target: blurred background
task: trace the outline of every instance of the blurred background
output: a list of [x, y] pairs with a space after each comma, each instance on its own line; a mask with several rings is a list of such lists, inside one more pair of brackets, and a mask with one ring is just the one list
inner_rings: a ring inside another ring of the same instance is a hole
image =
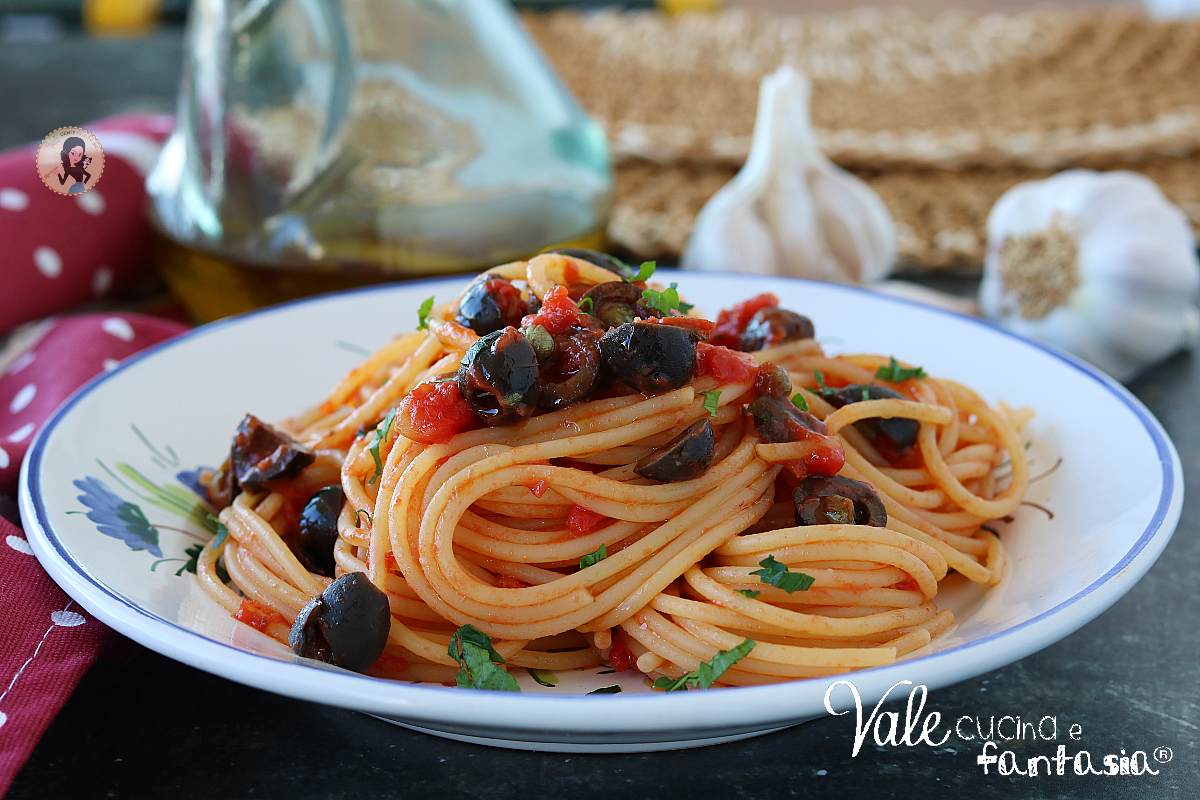
[[[877, 0], [868, 5], [838, 0], [637, 0], [616, 4], [519, 0], [519, 20], [550, 66], [549, 78], [511, 54], [522, 48], [492, 34], [494, 21], [468, 13], [452, 27], [480, 37], [473, 47], [505, 53], [495, 61], [516, 76], [488, 91], [524, 93], [528, 114], [542, 114], [555, 130], [536, 170], [540, 183], [481, 199], [456, 186], [420, 189], [459, 203], [388, 220], [361, 209], [412, 202], [390, 192], [407, 180], [412, 138], [399, 134], [386, 153], [379, 146], [412, 111], [399, 96], [365, 97], [361, 87], [341, 113], [358, 123], [348, 135], [309, 117], [298, 95], [262, 100], [280, 71], [254, 54], [207, 80], [241, 87], [248, 109], [271, 107], [255, 120], [230, 99], [223, 125], [241, 124], [245, 148], [227, 140], [217, 162], [200, 134], [206, 122], [202, 87], [215, 47], [237, 47], [256, 21], [297, 0], [195, 1], [223, 13], [248, 15], [250, 28], [222, 43], [185, 36], [190, 0], [0, 0], [0, 150], [37, 141], [56, 128], [123, 114], [172, 114], [191, 135], [149, 203], [157, 244], [151, 257], [198, 321], [290, 296], [372, 281], [470, 270], [561, 244], [605, 248], [626, 258], [678, 263], [700, 207], [737, 173], [748, 154], [760, 79], [786, 62], [813, 78], [812, 115], [817, 142], [833, 162], [862, 179], [885, 202], [894, 220], [900, 273], [978, 276], [985, 257], [987, 212], [1003, 191], [1024, 180], [1044, 178], [1065, 168], [1132, 169], [1152, 178], [1197, 227], [1200, 222], [1200, 0], [1066, 0], [1053, 4], [1008, 0]], [[426, 27], [408, 43], [382, 41], [405, 25], [363, 0], [364, 13], [378, 24], [383, 58], [452, 34]], [[223, 196], [208, 209], [187, 207], [186, 179], [218, 169]], [[420, 133], [453, 149], [455, 128], [427, 126]], [[472, 124], [504, 140], [504, 120], [479, 114]], [[306, 158], [294, 155], [323, 124], [326, 140]], [[495, 144], [495, 152], [532, 152], [515, 140]], [[446, 245], [453, 237], [483, 242], [473, 250]], [[323, 48], [318, 35], [285, 58], [303, 60], [303, 47]], [[255, 284], [265, 266], [286, 277]], [[355, 48], [371, 46], [349, 21]], [[177, 166], [203, 153], [203, 168]], [[179, 104], [181, 81], [191, 88]], [[272, 162], [284, 150], [293, 161]], [[203, 220], [224, 214], [215, 228]]]

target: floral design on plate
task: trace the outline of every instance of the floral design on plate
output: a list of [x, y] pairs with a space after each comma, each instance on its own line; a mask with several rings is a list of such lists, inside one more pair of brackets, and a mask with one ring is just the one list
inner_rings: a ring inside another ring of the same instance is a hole
[[[97, 464], [119, 487], [143, 502], [180, 517], [192, 526], [200, 528], [203, 534], [181, 527], [151, 521], [139, 503], [127, 499], [115, 491], [101, 478], [89, 475], [72, 483], [81, 493], [77, 499], [89, 510], [69, 512], [83, 514], [95, 524], [99, 533], [121, 540], [131, 551], [144, 551], [158, 558], [150, 567], [153, 572], [162, 563], [183, 562], [174, 575], [181, 576], [185, 571], [195, 574], [197, 561], [204, 543], [217, 533], [219, 525], [204, 497], [204, 488], [198, 480], [205, 467], [174, 472], [174, 477], [181, 485], [155, 482], [127, 462], [116, 462], [115, 470], [97, 458]], [[166, 557], [161, 549], [159, 529], [173, 530], [196, 539], [196, 543], [185, 548], [182, 557]], [[130, 425], [132, 430], [151, 452], [151, 461], [163, 470], [178, 470], [179, 460], [170, 445], [161, 450], [152, 445], [135, 425]]]

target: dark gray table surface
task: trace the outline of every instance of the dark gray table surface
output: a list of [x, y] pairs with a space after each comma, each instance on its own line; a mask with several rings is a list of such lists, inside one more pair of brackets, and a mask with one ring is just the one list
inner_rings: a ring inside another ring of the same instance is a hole
[[[1007, 667], [931, 693], [926, 707], [947, 719], [1019, 716], [1026, 720], [1055, 715], [1060, 726], [1057, 742], [1008, 742], [1019, 757], [1054, 754], [1055, 744], [1066, 744], [1068, 756], [1084, 748], [1094, 756], [1170, 748], [1174, 757], [1153, 776], [1077, 777], [1068, 763], [1065, 776], [1003, 777], [976, 764], [979, 746], [952, 738], [942, 746], [877, 746], [869, 740], [853, 758], [853, 721], [829, 716], [779, 733], [714, 747], [652, 754], [600, 755], [526, 753], [465, 744], [416, 733], [362, 715], [250, 689], [142, 650], [122, 663], [102, 661], [89, 671], [10, 789], [9, 800], [57, 798], [318, 798], [365, 797], [444, 798], [559, 797], [639, 800], [643, 798], [887, 797], [1054, 798], [1200, 798], [1200, 528], [1195, 468], [1200, 460], [1200, 368], [1184, 353], [1145, 374], [1129, 386], [1167, 428], [1182, 456], [1187, 494], [1182, 520], [1166, 551], [1146, 576], [1108, 611], [1070, 637]], [[94, 41], [75, 36], [49, 43], [0, 42], [0, 148], [39, 138], [51, 129], [125, 110], [171, 110], [179, 67], [179, 33], [168, 31], [135, 41]], [[1066, 736], [1071, 724], [1082, 726], [1078, 742]]]

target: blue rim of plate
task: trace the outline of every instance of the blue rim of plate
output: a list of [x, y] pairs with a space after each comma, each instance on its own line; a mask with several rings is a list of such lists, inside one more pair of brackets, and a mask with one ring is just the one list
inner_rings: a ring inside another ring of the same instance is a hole
[[[972, 676], [1012, 663], [1068, 635], [1103, 613], [1147, 572], [1170, 540], [1182, 510], [1182, 467], [1176, 449], [1158, 420], [1125, 387], [1072, 354], [1021, 336], [983, 319], [858, 287], [778, 276], [752, 276], [756, 281], [807, 284], [858, 294], [962, 320], [1043, 352], [1091, 379], [1122, 402], [1134, 415], [1153, 442], [1161, 469], [1162, 489], [1154, 513], [1139, 537], [1115, 565], [1076, 594], [1034, 617], [980, 639], [906, 661], [848, 673], [860, 680], [911, 665], [934, 666], [996, 640], [1010, 637], [1068, 609], [1106, 585], [1132, 565], [1161, 531], [1174, 504], [1176, 512], [1157, 550], [1104, 605], [1082, 619], [1072, 618], [1034, 639], [1034, 646], [1011, 651]], [[68, 594], [120, 632], [159, 652], [178, 649], [151, 635], [153, 629], [134, 629], [106, 605], [99, 612], [76, 598], [72, 577], [97, 590], [105, 597], [170, 630], [192, 636], [199, 647], [218, 648], [215, 652], [253, 659], [270, 671], [312, 668], [252, 652], [207, 637], [146, 610], [93, 576], [54, 535], [40, 494], [41, 464], [48, 439], [75, 405], [115, 375], [161, 351], [248, 319], [334, 298], [435, 284], [461, 285], [470, 275], [431, 278], [363, 287], [298, 299], [228, 317], [193, 329], [133, 355], [111, 371], [96, 376], [79, 388], [59, 407], [37, 435], [21, 467], [20, 502], [23, 519], [33, 510], [35, 543], [49, 545], [50, 565], [38, 550], [39, 559], [55, 579], [61, 566]], [[487, 698], [505, 710], [508, 705], [587, 703], [579, 709], [595, 710], [599, 702], [626, 709], [632, 704], [711, 704], [714, 695], [703, 692], [662, 693], [602, 696], [492, 693]], [[736, 730], [764, 730], [803, 721], [813, 715], [797, 716], [785, 713], [759, 722], [710, 728], [642, 728], [636, 735], [597, 727], [577, 737], [631, 742], [682, 734], [686, 738], [702, 738]], [[507, 728], [497, 725], [440, 723], [448, 730], [455, 727], [513, 740], [559, 742], [573, 737], [565, 728]], [[333, 681], [348, 680], [364, 686], [388, 687], [386, 691], [442, 699], [457, 689], [400, 682], [334, 670], [327, 677]], [[759, 686], [736, 687], [732, 692], [744, 700], [763, 699], [799, 684], [836, 680], [844, 675]], [[228, 675], [215, 664], [169, 652], [164, 654], [210, 672], [277, 693], [308, 699], [266, 680], [255, 682]], [[405, 702], [395, 702], [396, 712], [380, 711], [376, 705], [358, 709], [377, 714], [396, 714], [418, 725], [443, 719], [437, 714], [418, 713]], [[663, 269], [673, 275], [748, 278], [745, 274], [721, 272], [692, 273]], [[931, 689], [957, 681], [953, 679], [927, 682]], [[358, 706], [335, 701], [334, 705]]]

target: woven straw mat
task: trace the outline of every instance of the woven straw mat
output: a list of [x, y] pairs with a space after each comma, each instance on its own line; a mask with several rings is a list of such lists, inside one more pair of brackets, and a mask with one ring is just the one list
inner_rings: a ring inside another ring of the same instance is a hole
[[899, 226], [901, 260], [911, 267], [977, 269], [983, 260], [987, 212], [1002, 192], [1019, 181], [1045, 177], [1063, 168], [1132, 169], [1148, 175], [1200, 226], [1200, 20], [1164, 23], [1121, 12], [1047, 10], [985, 14], [952, 11], [928, 18], [903, 10], [861, 10], [830, 15], [786, 16], [733, 10], [718, 13], [667, 16], [653, 12], [563, 11], [523, 16], [528, 29], [580, 102], [606, 128], [616, 165], [616, 203], [608, 231], [611, 244], [644, 258], [677, 259], [700, 207], [743, 163], [749, 148], [760, 79], [782, 64], [790, 64], [814, 79], [812, 110], [818, 141], [828, 157], [866, 180], [886, 202]]

